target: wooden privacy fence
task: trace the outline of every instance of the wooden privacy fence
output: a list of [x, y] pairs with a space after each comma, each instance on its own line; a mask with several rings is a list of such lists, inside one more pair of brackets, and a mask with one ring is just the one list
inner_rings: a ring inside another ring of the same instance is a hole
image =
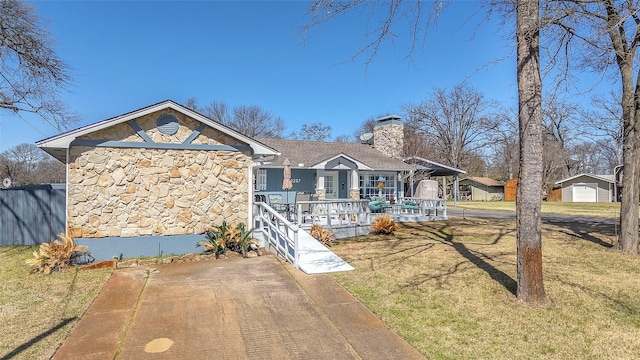
[[45, 184], [22, 187], [22, 188], [0, 190], [0, 246], [13, 245], [36, 245], [56, 238], [57, 234], [65, 232], [65, 184]]

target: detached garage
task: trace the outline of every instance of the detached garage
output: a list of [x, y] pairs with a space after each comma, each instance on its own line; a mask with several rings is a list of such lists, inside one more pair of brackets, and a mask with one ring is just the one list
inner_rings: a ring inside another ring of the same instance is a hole
[[556, 184], [561, 186], [562, 190], [562, 202], [611, 202], [614, 196], [615, 190], [615, 182], [613, 176], [603, 175], [597, 175], [581, 174], [558, 181]]
[[460, 193], [465, 200], [494, 201], [500, 201], [504, 200], [504, 183], [490, 178], [482, 177], [468, 177], [459, 181]]

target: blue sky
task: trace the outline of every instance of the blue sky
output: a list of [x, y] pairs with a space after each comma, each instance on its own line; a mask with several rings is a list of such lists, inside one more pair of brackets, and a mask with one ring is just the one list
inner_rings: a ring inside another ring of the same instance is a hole
[[[342, 65], [365, 44], [364, 36], [367, 19], [354, 13], [313, 29], [304, 39], [301, 29], [309, 22], [306, 12], [308, 1], [205, 1], [183, 2], [153, 1], [62, 1], [31, 1], [40, 16], [47, 22], [59, 55], [72, 68], [73, 86], [62, 97], [83, 119], [75, 127], [103, 120], [167, 99], [182, 103], [189, 97], [196, 97], [202, 106], [216, 100], [232, 105], [257, 105], [283, 119], [287, 127], [286, 133], [299, 129], [301, 125], [319, 122], [332, 127], [332, 136], [351, 134], [369, 117], [401, 112], [402, 105], [425, 99], [434, 88], [451, 88], [465, 79], [488, 98], [512, 107], [516, 102], [515, 55], [511, 43], [492, 21], [478, 27], [479, 17], [470, 17], [478, 10], [478, 2], [456, 1], [442, 14], [437, 28], [429, 30], [425, 47], [419, 49], [406, 61], [408, 34], [400, 32], [395, 46], [387, 44], [369, 66], [365, 66], [366, 57]], [[35, 141], [58, 134], [57, 130], [37, 118], [26, 116], [20, 119], [7, 112], [0, 112], [0, 152], [20, 143]], [[507, 56], [507, 60], [486, 67], [490, 62]]]

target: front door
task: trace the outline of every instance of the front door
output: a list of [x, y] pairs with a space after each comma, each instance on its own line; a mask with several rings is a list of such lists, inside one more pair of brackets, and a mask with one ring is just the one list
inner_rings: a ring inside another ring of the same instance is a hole
[[331, 171], [331, 172], [327, 171], [324, 176], [326, 195], [326, 199], [338, 199], [338, 183], [339, 181], [338, 172]]

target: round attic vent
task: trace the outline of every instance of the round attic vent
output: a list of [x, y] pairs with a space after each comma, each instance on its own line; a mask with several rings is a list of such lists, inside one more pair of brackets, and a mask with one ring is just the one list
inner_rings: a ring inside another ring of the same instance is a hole
[[157, 127], [159, 131], [163, 134], [167, 135], [171, 135], [175, 134], [178, 130], [179, 126], [178, 119], [173, 115], [169, 114], [165, 114], [160, 116], [157, 120]]

